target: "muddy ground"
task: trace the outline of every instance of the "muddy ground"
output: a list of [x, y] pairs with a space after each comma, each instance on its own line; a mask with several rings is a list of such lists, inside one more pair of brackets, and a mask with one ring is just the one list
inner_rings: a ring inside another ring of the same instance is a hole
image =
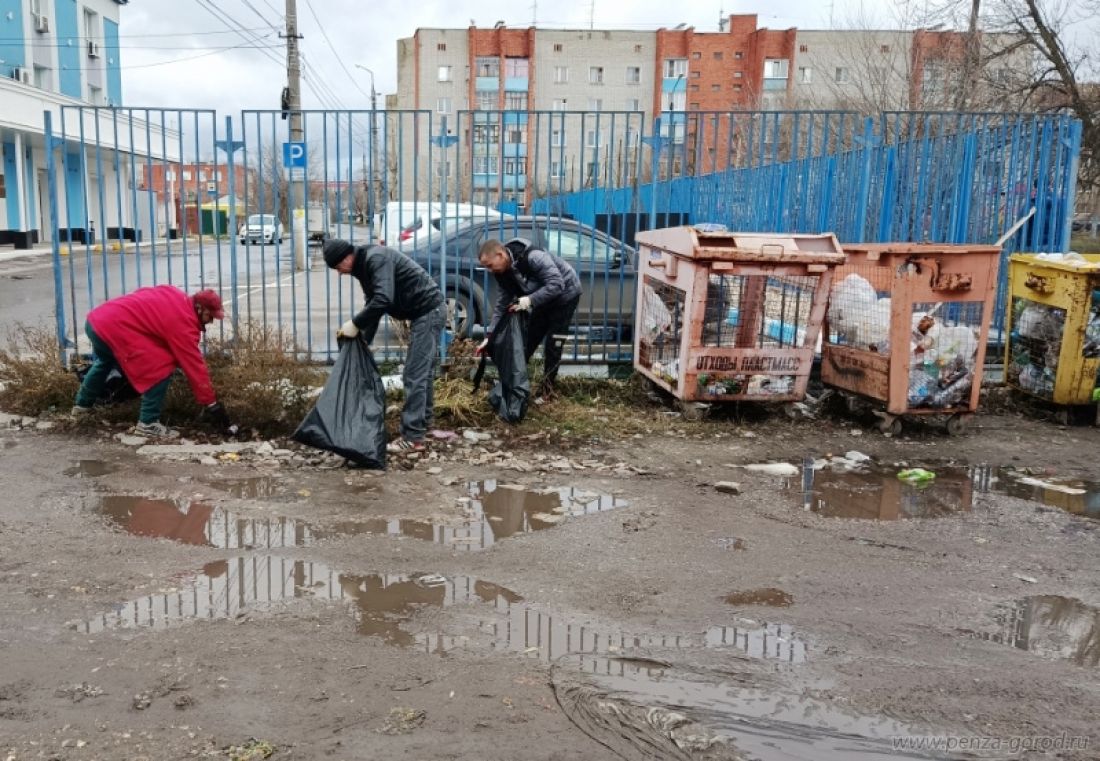
[[[336, 759], [901, 758], [890, 737], [985, 738], [932, 757], [1100, 758], [1100, 524], [1091, 482], [1075, 495], [1020, 483], [1019, 478], [1099, 480], [1100, 429], [1060, 427], [1008, 414], [982, 416], [966, 435], [952, 439], [929, 427], [892, 439], [842, 419], [792, 422], [775, 418], [685, 428], [683, 433], [572, 443], [562, 452], [543, 442], [513, 442], [521, 457], [564, 454], [574, 462], [627, 462], [645, 472], [628, 475], [593, 468], [544, 474], [477, 465], [474, 445], [440, 445], [442, 460], [379, 474], [250, 458], [207, 465], [150, 458], [103, 436], [0, 430], [0, 759], [332, 758]], [[937, 471], [936, 491], [918, 491], [896, 481], [901, 462]], [[803, 462], [855, 450], [872, 458], [828, 461], [809, 482]], [[731, 467], [767, 461], [792, 463], [793, 476]], [[526, 495], [512, 486], [576, 488], [572, 494]], [[717, 491], [718, 481], [739, 482], [739, 495]]]

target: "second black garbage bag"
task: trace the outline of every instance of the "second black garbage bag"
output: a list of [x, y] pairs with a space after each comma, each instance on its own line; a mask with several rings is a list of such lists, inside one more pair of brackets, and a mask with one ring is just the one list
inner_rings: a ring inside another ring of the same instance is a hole
[[365, 468], [384, 469], [387, 441], [385, 427], [385, 390], [379, 370], [367, 343], [359, 338], [343, 341], [332, 373], [314, 407], [295, 431], [293, 439], [303, 444], [338, 454]]
[[489, 356], [497, 368], [499, 380], [495, 383], [489, 394], [489, 402], [500, 417], [508, 423], [518, 423], [525, 417], [529, 402], [531, 390], [527, 371], [526, 346], [529, 318], [526, 312], [518, 311], [506, 314], [501, 320], [487, 347]]

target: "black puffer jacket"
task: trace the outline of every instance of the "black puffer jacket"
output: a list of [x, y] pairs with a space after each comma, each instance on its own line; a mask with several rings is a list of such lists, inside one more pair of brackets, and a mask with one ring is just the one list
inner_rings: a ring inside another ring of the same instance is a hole
[[443, 296], [438, 286], [425, 270], [407, 256], [395, 250], [381, 246], [357, 247], [353, 268], [351, 273], [360, 283], [367, 301], [366, 306], [352, 320], [368, 343], [375, 335], [382, 316], [387, 315], [400, 320], [413, 320], [426, 314], [443, 303]]
[[532, 309], [552, 308], [557, 305], [566, 303], [582, 294], [581, 282], [574, 268], [560, 257], [538, 248], [526, 238], [514, 238], [504, 244], [512, 259], [512, 266], [508, 271], [495, 276], [500, 292], [488, 332], [492, 333], [508, 306], [521, 296], [529, 296]]

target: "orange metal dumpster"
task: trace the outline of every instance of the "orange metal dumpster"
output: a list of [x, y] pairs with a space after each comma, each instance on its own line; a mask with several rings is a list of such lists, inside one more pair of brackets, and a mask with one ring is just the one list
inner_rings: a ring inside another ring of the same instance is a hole
[[995, 246], [891, 243], [846, 245], [847, 263], [836, 270], [827, 314], [821, 369], [824, 384], [865, 398], [875, 403], [882, 432], [900, 433], [904, 415], [946, 415], [948, 433], [961, 433], [968, 416], [977, 409], [989, 329], [994, 307], [1000, 248]]
[[705, 402], [747, 400], [787, 402], [803, 399], [817, 344], [834, 267], [845, 260], [837, 241], [832, 234], [813, 235], [707, 232], [685, 226], [638, 233], [639, 257], [634, 369], [683, 402]]

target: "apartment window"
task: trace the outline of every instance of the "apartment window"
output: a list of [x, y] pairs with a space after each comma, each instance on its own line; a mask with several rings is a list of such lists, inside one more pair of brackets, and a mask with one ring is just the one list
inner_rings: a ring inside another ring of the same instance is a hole
[[217, 183], [222, 181], [222, 172], [220, 171], [215, 171], [214, 175], [214, 179]]
[[562, 52], [563, 48], [563, 45], [559, 43], [553, 45], [553, 48], [554, 52]]
[[641, 111], [640, 100], [635, 98], [636, 99], [627, 99], [625, 103], [625, 110], [630, 111]]
[[527, 95], [526, 93], [507, 93], [505, 96], [505, 110], [526, 110], [528, 102]]
[[437, 51], [441, 52], [446, 51], [446, 43], [437, 43]]
[[733, 90], [738, 92], [742, 90], [742, 85], [740, 84], [734, 84], [733, 86]]
[[590, 98], [588, 101], [588, 110], [595, 112], [602, 111], [603, 101], [601, 98]]
[[85, 10], [84, 15], [84, 24], [85, 38], [90, 41], [94, 41], [98, 42], [101, 35], [97, 29], [96, 20], [97, 14], [91, 11]]
[[554, 99], [552, 102], [552, 111], [565, 111], [567, 106], [567, 99]]
[[697, 102], [692, 102], [690, 105], [690, 109], [694, 111], [696, 111], [700, 110], [700, 104]]
[[848, 83], [850, 79], [849, 71], [847, 67], [836, 67], [834, 77], [836, 83]]
[[495, 57], [480, 57], [475, 60], [476, 77], [499, 77], [499, 59]]
[[474, 156], [473, 171], [477, 174], [494, 174], [498, 173], [499, 163], [498, 157], [494, 156]]
[[171, 170], [167, 170], [165, 173], [165, 179], [168, 181], [175, 181], [176, 175], [175, 171]]
[[450, 176], [452, 172], [451, 161], [447, 160], [446, 162], [441, 162], [437, 164], [436, 171], [437, 175], [441, 176]]
[[564, 147], [566, 144], [565, 132], [561, 130], [551, 130], [551, 147]]
[[663, 74], [664, 78], [677, 78], [686, 76], [687, 72], [687, 59], [666, 59], [663, 68]]
[[506, 142], [512, 144], [522, 144], [526, 142], [526, 134], [524, 130], [520, 129], [510, 129], [506, 131]]
[[882, 45], [880, 48], [880, 52], [884, 54], [888, 54], [890, 51], [890, 46], [888, 45]]
[[643, 46], [640, 44], [636, 44], [634, 47], [634, 52], [637, 53], [641, 53], [643, 50]]
[[701, 72], [697, 70], [696, 71], [692, 71], [690, 75], [693, 79], [699, 78], [701, 76]]
[[550, 164], [550, 176], [553, 178], [564, 178], [563, 162], [554, 160]]
[[499, 142], [500, 129], [499, 125], [482, 125], [474, 125], [474, 142], [478, 144], [490, 144]]
[[640, 134], [638, 129], [631, 128], [626, 131], [626, 144], [628, 148], [637, 147], [640, 141]]
[[764, 65], [764, 78], [767, 79], [771, 78], [786, 79], [788, 75], [788, 61], [785, 59], [766, 59]]
[[569, 68], [566, 66], [554, 66], [554, 83], [561, 84], [567, 83], [569, 79]]
[[697, 60], [701, 59], [701, 52], [695, 50], [692, 54], [692, 58], [693, 60]]
[[676, 92], [668, 94], [667, 111], [681, 111], [685, 110], [686, 98], [686, 92]]
[[589, 129], [586, 134], [586, 147], [591, 148], [598, 148], [603, 144], [602, 135], [602, 130]]
[[700, 88], [699, 84], [694, 83], [690, 85], [689, 90], [692, 92], [698, 92]]
[[206, 182], [207, 180], [207, 175], [204, 171], [200, 171], [198, 177], [199, 181], [202, 182]]
[[513, 176], [526, 174], [526, 166], [525, 159], [519, 158], [513, 158], [504, 160], [503, 168], [504, 174]]
[[184, 183], [185, 182], [189, 182], [192, 178], [192, 173], [189, 171], [184, 170], [182, 174]]
[[505, 76], [513, 78], [527, 78], [529, 74], [529, 59], [517, 57], [510, 57], [505, 59]]
[[798, 72], [798, 80], [800, 83], [807, 84], [812, 83], [812, 67], [799, 67]]
[[494, 91], [482, 91], [477, 93], [476, 110], [496, 110], [498, 107], [498, 94]]
[[712, 54], [714, 55], [713, 56], [714, 60], [723, 60], [724, 55], [722, 51], [717, 51]]
[[600, 66], [589, 66], [589, 82], [592, 84], [603, 84], [604, 80], [604, 69]]
[[452, 65], [441, 65], [438, 67], [437, 80], [439, 82], [452, 82]]
[[598, 175], [598, 163], [594, 161], [586, 162], [586, 167], [585, 171], [586, 177], [586, 182], [591, 182], [595, 181]]
[[807, 53], [808, 51], [808, 46], [806, 45], [800, 45], [799, 48], [799, 52], [802, 53]]
[[741, 79], [743, 76], [743, 72], [739, 71], [735, 71], [737, 72], [734, 72], [734, 78], [737, 79]]
[[452, 103], [451, 98], [447, 97], [437, 99], [436, 112], [442, 114], [449, 114], [452, 110]]
[[721, 85], [719, 84], [713, 84], [711, 87], [712, 92], [720, 92], [721, 90]]
[[734, 56], [735, 60], [740, 60], [744, 57], [742, 51], [735, 51]]
[[626, 70], [626, 84], [640, 84], [641, 78], [641, 68], [636, 66], [629, 66]]

